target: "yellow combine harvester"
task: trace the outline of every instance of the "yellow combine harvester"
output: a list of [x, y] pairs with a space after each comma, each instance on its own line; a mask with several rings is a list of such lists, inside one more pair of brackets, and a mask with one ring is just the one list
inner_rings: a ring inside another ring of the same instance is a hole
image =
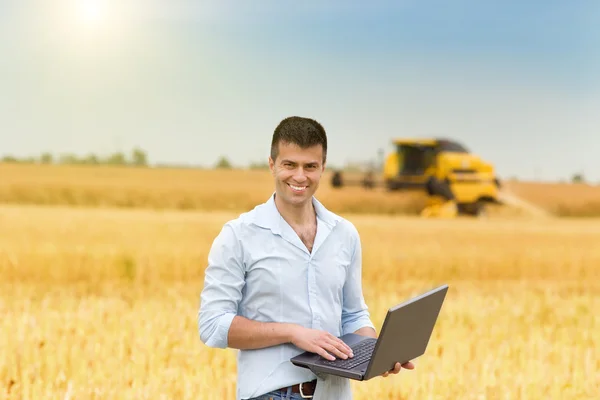
[[[499, 197], [500, 183], [496, 176], [494, 166], [468, 150], [458, 142], [446, 139], [397, 139], [393, 141], [396, 150], [388, 155], [385, 161], [382, 179], [377, 179], [371, 171], [358, 183], [366, 188], [371, 188], [382, 185], [390, 191], [405, 190], [422, 190], [428, 194], [428, 204], [420, 214], [425, 217], [454, 217], [458, 215], [480, 216], [484, 214], [486, 203], [500, 204]], [[333, 175], [332, 182], [333, 187], [340, 187], [358, 182], [345, 182], [342, 173], [338, 171]]]

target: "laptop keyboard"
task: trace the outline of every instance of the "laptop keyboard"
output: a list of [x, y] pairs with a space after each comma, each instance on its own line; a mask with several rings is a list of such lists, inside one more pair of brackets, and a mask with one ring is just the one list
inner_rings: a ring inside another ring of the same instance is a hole
[[337, 368], [350, 369], [370, 359], [376, 343], [376, 338], [371, 340], [365, 340], [351, 347], [354, 357], [346, 359], [337, 359], [333, 361], [323, 359], [319, 362], [325, 365], [337, 367]]

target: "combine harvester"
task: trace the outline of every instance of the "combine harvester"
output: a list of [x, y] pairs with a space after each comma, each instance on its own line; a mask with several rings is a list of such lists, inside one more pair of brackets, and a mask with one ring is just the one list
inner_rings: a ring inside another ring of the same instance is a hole
[[453, 218], [462, 215], [479, 217], [485, 215], [487, 204], [501, 204], [500, 183], [496, 175], [494, 166], [468, 150], [456, 141], [438, 138], [426, 139], [407, 139], [394, 139], [395, 151], [387, 156], [383, 169], [383, 176], [379, 178], [371, 171], [360, 180], [346, 180], [340, 170], [334, 173], [331, 183], [333, 187], [340, 188], [345, 186], [360, 185], [368, 189], [381, 186], [390, 191], [418, 190], [427, 193], [427, 204], [421, 212], [421, 217]]

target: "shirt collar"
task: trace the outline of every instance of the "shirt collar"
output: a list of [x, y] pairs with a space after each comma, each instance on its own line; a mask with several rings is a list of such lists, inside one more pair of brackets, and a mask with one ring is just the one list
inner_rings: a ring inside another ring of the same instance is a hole
[[[282, 217], [275, 204], [275, 191], [270, 197], [268, 201], [259, 206], [256, 211], [255, 217], [253, 222], [257, 225], [264, 228], [270, 229], [274, 234], [281, 234], [280, 223]], [[318, 218], [328, 225], [332, 228], [341, 220], [341, 218], [327, 209], [313, 196], [312, 201], [314, 207]]]

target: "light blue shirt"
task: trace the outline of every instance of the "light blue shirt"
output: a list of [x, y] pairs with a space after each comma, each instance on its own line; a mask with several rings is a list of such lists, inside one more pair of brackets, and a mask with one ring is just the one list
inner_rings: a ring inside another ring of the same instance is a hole
[[[359, 234], [352, 223], [329, 211], [313, 196], [313, 203], [317, 216], [317, 231], [311, 254], [292, 228], [280, 215], [272, 195], [268, 201], [226, 223], [214, 241], [209, 253], [198, 319], [200, 338], [208, 347], [228, 348], [228, 332], [234, 316], [239, 315], [252, 320], [266, 322], [294, 323], [308, 328], [324, 330], [337, 337], [364, 327], [374, 327], [363, 296], [361, 279], [362, 257]], [[310, 370], [294, 366], [289, 359], [304, 351], [289, 343], [271, 347], [238, 351], [237, 399], [248, 399], [279, 388], [318, 378]]]

